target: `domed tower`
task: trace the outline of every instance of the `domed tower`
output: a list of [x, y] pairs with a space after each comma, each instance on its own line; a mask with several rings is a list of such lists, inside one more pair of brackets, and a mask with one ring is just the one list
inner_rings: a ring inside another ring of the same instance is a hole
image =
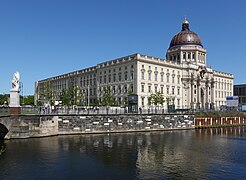
[[182, 30], [172, 38], [169, 48], [166, 54], [166, 60], [171, 61], [173, 61], [179, 63], [189, 63], [196, 64], [202, 66], [206, 66], [206, 50], [203, 46], [201, 41], [198, 35], [194, 32], [190, 30], [189, 26], [189, 22], [185, 18], [182, 24]]

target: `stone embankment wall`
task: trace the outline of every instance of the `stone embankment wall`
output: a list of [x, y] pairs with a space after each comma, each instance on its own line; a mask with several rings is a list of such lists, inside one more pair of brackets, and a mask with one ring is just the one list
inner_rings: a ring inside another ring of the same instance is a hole
[[108, 116], [102, 115], [98, 115], [96, 116], [59, 116], [58, 120], [59, 130], [59, 134], [83, 133], [94, 133], [117, 132], [141, 131], [159, 130], [184, 129], [190, 128], [194, 128], [194, 115], [112, 115]]
[[32, 115], [30, 116], [12, 116], [0, 117], [0, 123], [7, 127], [9, 131], [5, 137], [5, 139], [19, 138], [40, 137], [56, 135], [65, 134], [72, 134], [95, 133], [123, 132], [142, 131], [165, 130], [184, 129], [194, 129], [194, 115], [79, 115], [69, 115], [47, 116], [42, 115], [36, 116]]
[[195, 118], [195, 127], [198, 128], [214, 127], [218, 127], [233, 126], [246, 125], [246, 117], [218, 117], [216, 118]]
[[26, 115], [21, 115], [19, 116], [10, 116], [0, 117], [0, 123], [4, 125], [8, 130], [9, 131], [4, 138], [6, 139], [19, 138], [40, 137], [56, 135], [58, 134], [58, 118], [53, 116], [46, 116]]

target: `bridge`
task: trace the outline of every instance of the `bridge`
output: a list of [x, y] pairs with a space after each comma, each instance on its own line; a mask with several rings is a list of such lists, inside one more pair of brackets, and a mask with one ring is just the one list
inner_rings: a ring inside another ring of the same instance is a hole
[[46, 116], [36, 115], [8, 115], [4, 116], [0, 116], [0, 139], [22, 138], [34, 137], [47, 136], [53, 135], [57, 135], [55, 129], [58, 129], [58, 125], [57, 116], [52, 116], [44, 115]]

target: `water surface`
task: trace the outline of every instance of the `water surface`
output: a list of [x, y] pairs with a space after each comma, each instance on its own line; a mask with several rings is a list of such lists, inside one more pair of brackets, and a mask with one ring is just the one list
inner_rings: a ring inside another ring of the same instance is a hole
[[244, 179], [246, 175], [246, 128], [242, 127], [235, 128], [215, 129], [176, 131], [117, 134], [87, 135], [65, 136], [59, 136], [43, 138], [12, 140], [8, 140], [0, 143], [0, 150], [2, 146], [7, 150], [0, 155], [0, 179], [240, 179]]

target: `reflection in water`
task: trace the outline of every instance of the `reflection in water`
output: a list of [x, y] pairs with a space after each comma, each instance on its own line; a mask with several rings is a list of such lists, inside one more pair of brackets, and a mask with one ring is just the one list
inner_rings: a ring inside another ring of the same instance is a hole
[[0, 155], [2, 155], [6, 150], [6, 146], [4, 142], [4, 140], [0, 140]]
[[6, 141], [7, 147], [7, 151], [0, 158], [0, 177], [7, 179], [15, 178], [17, 176], [21, 179], [32, 179], [36, 178], [41, 179], [47, 178], [66, 179], [74, 178], [79, 179], [164, 179], [199, 179], [220, 178], [225, 177], [230, 178], [243, 178], [246, 174], [246, 129], [238, 127], [237, 128], [205, 129], [181, 131], [135, 133], [123, 134], [111, 134], [71, 136], [62, 136], [36, 139], [16, 140]]

